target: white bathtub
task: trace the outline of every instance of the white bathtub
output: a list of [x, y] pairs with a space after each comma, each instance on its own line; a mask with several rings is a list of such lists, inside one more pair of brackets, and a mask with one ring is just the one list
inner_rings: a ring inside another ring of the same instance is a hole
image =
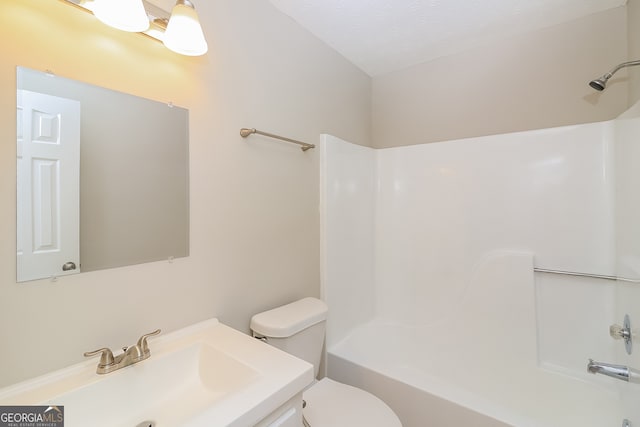
[[[539, 318], [552, 315], [539, 289], [548, 277], [533, 273], [533, 259], [530, 254], [495, 253], [476, 268], [471, 282], [448, 317], [430, 324], [408, 325], [376, 319], [356, 327], [346, 338], [328, 348], [328, 373], [330, 377], [368, 390], [386, 401], [399, 415], [405, 427], [513, 426], [518, 427], [588, 427], [619, 426], [623, 418], [617, 381], [586, 373], [587, 355], [560, 355], [554, 359], [544, 351], [544, 341], [538, 336], [546, 331]], [[571, 353], [571, 341], [583, 339], [569, 336], [573, 327], [569, 312], [565, 321], [556, 325], [558, 336], [566, 335], [567, 353]], [[589, 284], [580, 283], [586, 293], [600, 293], [609, 285], [594, 283], [589, 292]], [[561, 281], [571, 279], [551, 278], [553, 289], [565, 286]], [[610, 338], [593, 337], [595, 349]]]

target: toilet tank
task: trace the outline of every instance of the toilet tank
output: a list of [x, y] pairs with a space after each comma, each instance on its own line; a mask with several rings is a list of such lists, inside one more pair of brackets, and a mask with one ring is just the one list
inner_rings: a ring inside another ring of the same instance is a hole
[[314, 367], [314, 376], [317, 376], [323, 348], [325, 333], [325, 327], [328, 308], [324, 302], [318, 299], [310, 297], [254, 315], [251, 320], [250, 327], [255, 337], [265, 337], [268, 343], [286, 352], [311, 363]]

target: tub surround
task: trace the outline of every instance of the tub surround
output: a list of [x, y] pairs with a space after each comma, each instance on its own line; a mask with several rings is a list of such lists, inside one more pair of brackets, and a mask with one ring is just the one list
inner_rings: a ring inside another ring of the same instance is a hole
[[[585, 368], [589, 358], [632, 365], [607, 333], [609, 325], [621, 321], [620, 285], [608, 280], [533, 273], [534, 267], [610, 275], [625, 273], [637, 278], [636, 241], [620, 237], [638, 232], [631, 218], [639, 205], [626, 177], [633, 183], [635, 151], [632, 141], [640, 121], [631, 114], [620, 120], [379, 150], [358, 147], [325, 134], [322, 146], [323, 294], [331, 310], [328, 320], [328, 376], [379, 391], [400, 417], [405, 427], [422, 426], [428, 414], [414, 412], [379, 384], [397, 380], [418, 394], [407, 397], [427, 407], [439, 398], [490, 419], [519, 427], [592, 426], [620, 424], [623, 414], [630, 416], [620, 397], [633, 391], [613, 380], [588, 374]], [[370, 210], [369, 218], [362, 219], [350, 213]], [[373, 242], [370, 248], [353, 242]]]

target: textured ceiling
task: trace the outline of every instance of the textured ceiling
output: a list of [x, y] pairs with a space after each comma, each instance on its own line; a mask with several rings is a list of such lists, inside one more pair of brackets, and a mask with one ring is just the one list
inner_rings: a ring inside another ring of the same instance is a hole
[[268, 0], [275, 6], [343, 55], [371, 76], [387, 73], [440, 57], [450, 55], [483, 44], [522, 33], [554, 25], [625, 4], [627, 0]]

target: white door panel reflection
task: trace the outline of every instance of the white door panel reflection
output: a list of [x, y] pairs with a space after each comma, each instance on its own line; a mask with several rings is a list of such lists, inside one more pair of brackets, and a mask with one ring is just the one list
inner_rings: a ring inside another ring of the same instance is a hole
[[80, 102], [63, 98], [25, 90], [18, 90], [17, 170], [18, 174], [17, 209], [17, 282], [40, 278], [78, 273], [80, 264], [79, 237], [79, 179], [80, 157]]

